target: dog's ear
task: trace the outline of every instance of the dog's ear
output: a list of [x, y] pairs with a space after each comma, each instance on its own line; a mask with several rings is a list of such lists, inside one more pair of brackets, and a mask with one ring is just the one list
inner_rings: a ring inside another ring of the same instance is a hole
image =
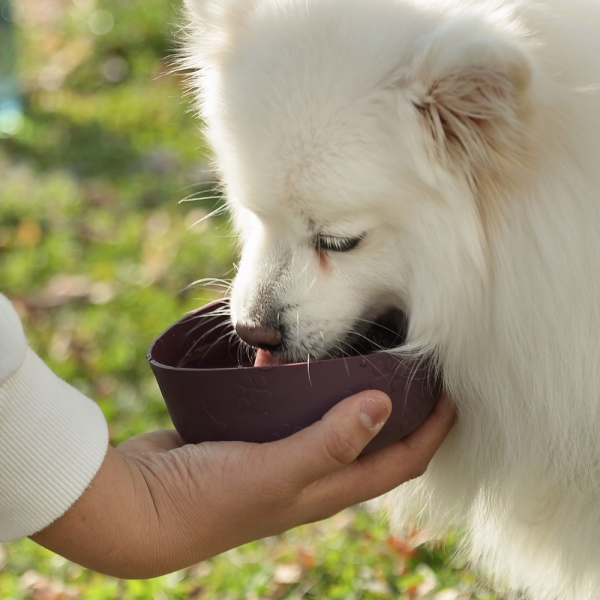
[[421, 79], [414, 88], [413, 102], [421, 113], [434, 140], [436, 152], [445, 164], [465, 171], [475, 185], [484, 179], [511, 176], [520, 165], [527, 150], [528, 122], [531, 111], [530, 91], [533, 73], [526, 55], [518, 48], [503, 40], [486, 38], [467, 41], [456, 40], [453, 44], [430, 49], [420, 66]]

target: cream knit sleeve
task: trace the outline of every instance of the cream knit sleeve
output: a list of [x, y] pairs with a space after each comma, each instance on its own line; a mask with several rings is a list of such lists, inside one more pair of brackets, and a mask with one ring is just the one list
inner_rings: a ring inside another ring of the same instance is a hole
[[106, 422], [100, 408], [92, 401], [55, 375], [28, 346], [19, 320], [9, 300], [0, 294], [0, 541], [8, 541], [36, 533], [64, 514], [83, 492], [99, 469], [107, 450], [108, 434]]

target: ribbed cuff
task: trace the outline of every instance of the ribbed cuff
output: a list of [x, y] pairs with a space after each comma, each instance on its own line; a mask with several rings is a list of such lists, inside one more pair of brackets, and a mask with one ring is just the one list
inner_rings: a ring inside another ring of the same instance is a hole
[[8, 298], [0, 293], [0, 386], [4, 380], [17, 371], [21, 366], [25, 358], [27, 351], [27, 344], [22, 325], [17, 314]]
[[54, 374], [31, 349], [27, 349], [25, 357], [20, 367], [0, 385], [0, 541], [9, 541], [36, 533], [64, 514], [85, 490], [101, 466], [108, 447], [108, 431], [105, 419], [98, 405]]

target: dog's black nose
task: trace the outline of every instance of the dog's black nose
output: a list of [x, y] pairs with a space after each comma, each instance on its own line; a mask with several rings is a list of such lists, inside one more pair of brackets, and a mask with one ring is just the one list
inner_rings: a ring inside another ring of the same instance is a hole
[[235, 329], [239, 337], [245, 342], [254, 347], [269, 350], [274, 348], [280, 344], [281, 340], [281, 332], [275, 327], [269, 324], [248, 322], [242, 320], [238, 320]]

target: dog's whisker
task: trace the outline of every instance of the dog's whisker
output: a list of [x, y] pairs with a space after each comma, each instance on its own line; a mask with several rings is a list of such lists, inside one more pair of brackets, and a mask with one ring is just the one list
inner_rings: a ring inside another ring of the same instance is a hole
[[[214, 200], [223, 200], [222, 195], [211, 195], [209, 196], [203, 195], [203, 192], [196, 192], [185, 197], [179, 200], [177, 204], [184, 204], [190, 202], [194, 202]], [[215, 209], [217, 215], [218, 214], [223, 213], [227, 211], [226, 205], [222, 205]]]
[[362, 318], [358, 318], [356, 322], [361, 322], [366, 324], [375, 326], [379, 329], [385, 331], [396, 334], [398, 333], [398, 331], [389, 327], [387, 327], [379, 322]]
[[181, 358], [178, 366], [183, 367], [193, 359], [201, 360], [209, 354], [213, 347], [225, 339], [229, 336], [229, 332], [223, 333], [206, 348], [202, 347], [203, 352], [201, 356], [194, 355], [198, 352], [198, 347], [200, 346], [203, 339], [210, 333], [219, 327], [218, 326], [207, 332], [197, 340], [194, 343]]
[[307, 357], [307, 372], [310, 385], [312, 388], [312, 383], [310, 371], [310, 352], [308, 352]]
[[349, 332], [352, 337], [364, 339], [366, 341], [376, 349], [382, 351], [389, 351], [390, 349], [376, 342], [370, 338], [366, 335], [356, 330]]
[[344, 360], [344, 364], [348, 377], [350, 377], [350, 373], [349, 368], [347, 364], [346, 358], [350, 358], [351, 356], [348, 352], [344, 351], [342, 347], [338, 344], [334, 344], [334, 347], [342, 354], [341, 358]]
[[300, 327], [299, 314], [300, 313], [296, 312], [296, 329], [297, 343], [297, 347], [299, 348], [301, 347], [300, 340]]
[[193, 314], [189, 317], [191, 321], [192, 320], [200, 320], [213, 319], [218, 317], [229, 316], [230, 314], [228, 309], [221, 309], [214, 311], [209, 314], [203, 314], [201, 313]]
[[178, 190], [180, 192], [191, 189], [196, 188], [201, 188], [196, 191], [188, 196], [189, 197], [199, 194], [207, 193], [216, 194], [215, 199], [219, 199], [223, 198], [224, 190], [222, 184], [217, 180], [209, 180], [205, 181], [202, 181], [179, 187]]
[[[190, 320], [196, 320], [200, 321], [196, 325], [186, 332], [182, 339], [188, 338], [200, 328], [216, 320], [220, 321], [216, 325], [209, 330], [204, 332], [198, 341], [202, 341], [205, 337], [217, 329], [224, 326], [223, 325], [220, 318], [224, 315], [213, 315], [205, 320], [198, 318], [201, 315], [197, 315]], [[230, 323], [225, 326], [231, 329], [231, 325]]]
[[208, 287], [219, 287], [228, 291], [231, 289], [232, 284], [231, 280], [228, 280], [216, 278], [203, 278], [190, 283], [181, 290], [182, 293], [199, 286]]
[[298, 275], [298, 277], [303, 277], [308, 271], [308, 269], [310, 265], [310, 261], [307, 261], [304, 266], [300, 271]]
[[210, 219], [223, 213], [226, 209], [225, 207], [221, 207], [205, 215], [200, 218], [193, 223], [189, 225], [187, 229], [190, 230], [194, 227]]

